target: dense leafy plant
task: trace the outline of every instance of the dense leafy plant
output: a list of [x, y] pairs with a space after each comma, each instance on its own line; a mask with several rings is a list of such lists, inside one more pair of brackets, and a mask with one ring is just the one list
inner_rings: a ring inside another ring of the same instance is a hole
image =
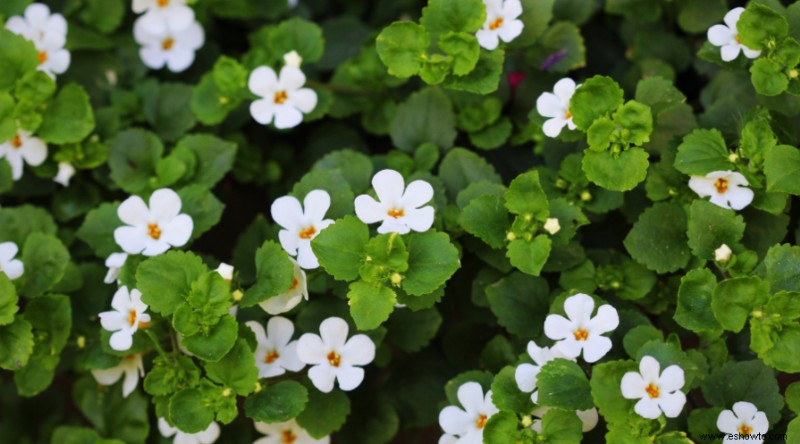
[[800, 194], [800, 2], [653, 0], [52, 0], [5, 0], [0, 9], [0, 256], [0, 431], [4, 442], [102, 443], [184, 442], [345, 443], [702, 443], [744, 438], [795, 443], [800, 437], [800, 255], [797, 198]]

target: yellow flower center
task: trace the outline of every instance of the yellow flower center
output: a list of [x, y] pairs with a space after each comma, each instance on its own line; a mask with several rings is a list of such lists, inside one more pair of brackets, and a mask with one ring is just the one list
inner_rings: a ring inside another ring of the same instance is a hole
[[44, 51], [40, 51], [38, 54], [38, 61], [39, 65], [41, 65], [45, 63], [48, 59], [48, 56], [46, 52]]
[[396, 219], [404, 216], [404, 210], [402, 209], [390, 209], [387, 213], [389, 216]]
[[723, 178], [718, 178], [720, 179], [717, 179], [714, 185], [718, 193], [723, 194], [728, 190], [728, 180]]
[[303, 229], [305, 230], [300, 231], [299, 236], [302, 239], [312, 239], [316, 233], [316, 230], [314, 226], [310, 226], [310, 227]]
[[18, 135], [14, 135], [16, 136], [12, 139], [11, 144], [15, 149], [20, 149], [23, 143], [21, 137]]
[[285, 90], [281, 90], [277, 92], [276, 92], [274, 96], [274, 103], [279, 105], [284, 103], [288, 100], [288, 96]]
[[167, 6], [170, 4], [170, 0], [157, 0], [157, 5], [162, 8]]
[[265, 355], [264, 361], [265, 363], [270, 364], [277, 360], [278, 359], [280, 355], [279, 354], [276, 350], [271, 350], [270, 352]]
[[504, 21], [503, 18], [497, 17], [494, 21], [489, 24], [489, 29], [491, 30], [495, 30], [499, 28], [503, 25]]
[[737, 34], [734, 38], [736, 42], [736, 43], [741, 44], [741, 39]]
[[568, 109], [565, 114], [565, 119], [567, 119], [567, 120], [573, 117], [572, 116], [572, 115], [570, 111]]
[[137, 314], [135, 310], [130, 310], [129, 313], [128, 320], [129, 326], [133, 327], [136, 323], [137, 318]]
[[341, 356], [337, 353], [333, 351], [331, 351], [327, 356], [327, 358], [331, 366], [335, 367], [339, 367], [341, 362]]
[[160, 228], [157, 224], [149, 224], [148, 227], [148, 236], [155, 240], [159, 240], [162, 234], [162, 230]]
[[749, 425], [745, 424], [742, 424], [738, 429], [739, 434], [747, 436], [751, 434], [753, 429]]
[[169, 51], [174, 48], [174, 43], [175, 43], [173, 38], [169, 37], [162, 41], [162, 46], [163, 50], [168, 51]]
[[658, 386], [652, 383], [645, 388], [646, 392], [651, 399], [658, 398], [660, 395], [660, 391]]
[[297, 278], [293, 278], [293, 283], [291, 287], [290, 287], [288, 291], [292, 291], [296, 289], [298, 287], [299, 283], [298, 279]]
[[295, 442], [297, 438], [297, 434], [296, 436], [291, 430], [284, 430], [281, 435], [281, 442], [287, 444], [291, 444]]
[[573, 332], [573, 333], [575, 340], [580, 341], [586, 341], [588, 338], [589, 334], [587, 330], [583, 329], [578, 329]]
[[483, 414], [481, 414], [478, 418], [475, 425], [476, 425], [476, 428], [481, 429], [483, 429], [487, 420], [487, 416]]

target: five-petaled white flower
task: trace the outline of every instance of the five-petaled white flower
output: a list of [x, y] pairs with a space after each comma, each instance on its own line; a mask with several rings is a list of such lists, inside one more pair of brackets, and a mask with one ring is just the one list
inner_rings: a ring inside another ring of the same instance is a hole
[[723, 243], [719, 248], [715, 249], [715, 260], [721, 263], [725, 263], [729, 261], [733, 253], [730, 247]]
[[[764, 441], [763, 435], [769, 430], [769, 423], [765, 413], [758, 410], [754, 404], [744, 401], [734, 403], [731, 410], [725, 410], [720, 413], [717, 419], [717, 426], [720, 431], [729, 435], [723, 439], [723, 444], [730, 444], [745, 439], [749, 442], [759, 444]], [[742, 435], [736, 439], [731, 435]]]
[[195, 18], [194, 11], [186, 5], [186, 0], [133, 0], [132, 9], [137, 14], [146, 13], [136, 20], [144, 30], [154, 34], [164, 34], [168, 28], [174, 30], [179, 31], [185, 29], [194, 22]]
[[26, 8], [23, 17], [16, 16], [9, 19], [6, 24], [6, 28], [12, 32], [22, 36], [33, 43], [38, 53], [38, 69], [48, 74], [51, 78], [55, 78], [55, 74], [61, 74], [66, 71], [69, 66], [71, 59], [70, 52], [64, 49], [67, 33], [67, 22], [61, 14], [51, 14], [48, 6], [41, 3], [33, 3]]
[[165, 419], [160, 417], [158, 420], [158, 427], [159, 431], [163, 437], [168, 438], [174, 435], [173, 444], [212, 444], [219, 438], [220, 432], [220, 428], [216, 421], [212, 421], [206, 430], [197, 433], [191, 434], [183, 432], [169, 424]]
[[363, 380], [365, 372], [360, 366], [365, 366], [372, 362], [375, 356], [375, 345], [369, 337], [363, 334], [355, 335], [348, 339], [348, 325], [343, 319], [336, 317], [329, 317], [320, 324], [320, 335], [306, 333], [299, 339], [297, 349], [300, 360], [311, 367], [308, 372], [309, 377], [316, 388], [325, 393], [332, 391], [334, 384], [334, 380], [338, 380], [339, 388], [344, 391], [351, 391], [360, 385]]
[[305, 365], [298, 356], [297, 347], [297, 341], [291, 341], [294, 330], [294, 325], [290, 320], [283, 317], [275, 316], [268, 321], [266, 332], [261, 324], [255, 321], [249, 321], [245, 324], [254, 332], [257, 342], [257, 347], [255, 351], [255, 358], [260, 378], [267, 378], [282, 375], [287, 371], [297, 372], [303, 369]]
[[127, 260], [128, 254], [126, 253], [113, 253], [105, 260], [105, 265], [108, 269], [107, 273], [104, 279], [104, 283], [110, 284], [116, 281], [120, 273], [122, 268]]
[[149, 30], [143, 22], [144, 16], [134, 23], [134, 39], [142, 46], [139, 51], [140, 57], [145, 65], [152, 69], [161, 69], [166, 65], [169, 70], [176, 73], [184, 71], [194, 62], [195, 52], [203, 46], [205, 39], [203, 28], [196, 22], [192, 22], [185, 28], [178, 30], [165, 26], [162, 31], [156, 32]]
[[67, 162], [60, 162], [58, 165], [58, 170], [57, 175], [52, 179], [57, 183], [61, 184], [62, 186], [67, 187], [71, 179], [75, 174], [76, 170], [73, 165]]
[[122, 387], [123, 397], [130, 395], [138, 384], [139, 378], [144, 376], [144, 370], [141, 354], [132, 354], [124, 357], [119, 365], [105, 369], [97, 369], [91, 370], [92, 375], [99, 384], [109, 386], [114, 384], [124, 375], [124, 379]]
[[372, 180], [372, 184], [378, 197], [379, 201], [368, 195], [359, 195], [355, 201], [355, 211], [360, 220], [368, 224], [382, 222], [377, 231], [382, 234], [393, 232], [401, 234], [406, 234], [413, 230], [419, 232], [427, 231], [432, 225], [434, 218], [434, 208], [430, 205], [422, 207], [433, 198], [434, 190], [428, 182], [421, 180], [416, 180], [410, 183], [405, 187], [403, 176], [397, 171], [386, 169], [375, 174]]
[[707, 174], [706, 176], [691, 176], [689, 183], [689, 187], [701, 197], [705, 197], [710, 196], [710, 202], [723, 208], [737, 210], [741, 210], [747, 206], [752, 202], [754, 195], [753, 191], [746, 187], [749, 183], [741, 173], [732, 171], [716, 171]]
[[47, 145], [40, 139], [32, 136], [30, 132], [19, 130], [13, 138], [0, 145], [0, 158], [6, 158], [11, 167], [13, 180], [19, 180], [22, 176], [25, 163], [32, 166], [38, 166], [42, 164], [46, 158], [48, 152]]
[[279, 77], [272, 68], [264, 66], [255, 69], [251, 74], [248, 81], [249, 90], [260, 98], [251, 103], [250, 110], [252, 116], [259, 124], [268, 125], [274, 121], [275, 128], [282, 129], [293, 128], [301, 123], [303, 119], [303, 114], [308, 114], [316, 107], [318, 99], [316, 92], [309, 88], [303, 88], [306, 82], [306, 77], [300, 69], [294, 66], [286, 65], [281, 69]]
[[252, 444], [284, 444], [288, 443], [295, 444], [330, 444], [330, 436], [328, 436], [318, 439], [311, 437], [306, 430], [297, 423], [295, 419], [286, 422], [269, 424], [258, 422], [255, 423], [256, 430], [266, 436], [257, 440]]
[[294, 267], [294, 274], [292, 286], [285, 292], [279, 295], [269, 298], [258, 305], [265, 311], [271, 315], [276, 315], [290, 311], [300, 303], [303, 299], [308, 300], [309, 296], [307, 288], [307, 281], [306, 274], [302, 268], [293, 259]]
[[117, 228], [114, 232], [115, 241], [126, 253], [153, 256], [163, 253], [171, 247], [179, 247], [184, 245], [189, 241], [193, 228], [193, 222], [191, 217], [185, 214], [180, 214], [182, 203], [177, 193], [170, 189], [159, 189], [152, 194], [149, 200], [149, 208], [139, 196], [131, 196], [120, 204], [117, 213], [119, 218], [127, 225]]
[[[582, 421], [582, 432], [586, 433], [594, 429], [599, 421], [599, 415], [596, 408], [592, 407], [591, 409], [585, 410], [579, 410], [575, 412], [576, 416]], [[550, 407], [545, 406], [534, 409], [531, 413], [532, 416], [540, 419], [533, 420], [531, 428], [538, 433], [542, 433], [542, 422], [541, 418], [550, 410]]]
[[4, 272], [10, 280], [18, 279], [24, 272], [24, 264], [19, 260], [14, 258], [18, 252], [18, 246], [13, 242], [4, 242], [0, 244], [0, 272]]
[[140, 290], [134, 289], [129, 291], [127, 287], [121, 286], [112, 298], [111, 307], [115, 310], [100, 313], [99, 317], [103, 328], [108, 331], [114, 332], [110, 338], [110, 344], [111, 348], [118, 351], [122, 351], [130, 349], [132, 345], [133, 336], [138, 329], [147, 327], [150, 322], [150, 315], [146, 313], [148, 306], [142, 302]]
[[547, 363], [557, 358], [564, 358], [569, 360], [558, 349], [545, 347], [538, 347], [534, 341], [529, 341], [527, 348], [528, 355], [534, 360], [535, 364], [524, 363], [519, 365], [516, 369], [515, 374], [515, 379], [521, 392], [531, 393], [531, 399], [534, 404], [538, 403], [537, 379], [542, 367]]
[[686, 401], [686, 395], [680, 390], [685, 385], [684, 372], [678, 365], [671, 365], [660, 372], [660, 364], [656, 359], [650, 356], [644, 356], [641, 360], [639, 366], [639, 372], [629, 372], [624, 375], [621, 381], [621, 391], [624, 398], [629, 399], [640, 399], [634, 407], [634, 411], [641, 416], [648, 419], [655, 419], [660, 417], [662, 410], [667, 418], [674, 418], [679, 415]]
[[483, 0], [486, 7], [486, 20], [483, 26], [476, 34], [480, 46], [488, 50], [493, 50], [497, 48], [500, 39], [508, 44], [522, 33], [524, 26], [523, 22], [519, 18], [522, 13], [522, 6], [520, 0]]
[[290, 66], [295, 68], [299, 68], [301, 66], [303, 58], [294, 50], [293, 50], [288, 53], [286, 53], [283, 57], [284, 62], [286, 66]]
[[[479, 444], [483, 442], [483, 430], [489, 418], [499, 411], [491, 400], [492, 390], [487, 391], [485, 395], [480, 384], [476, 382], [466, 382], [457, 389], [457, 397], [462, 408], [455, 406], [447, 406], [439, 413], [439, 423], [445, 434], [458, 437], [458, 444]], [[442, 438], [446, 440], [451, 438]]]
[[566, 125], [571, 131], [576, 129], [570, 109], [570, 101], [578, 86], [571, 78], [563, 78], [554, 85], [553, 93], [545, 92], [538, 97], [536, 105], [538, 113], [544, 117], [550, 118], [545, 121], [542, 128], [545, 135], [552, 138], [557, 137]]
[[545, 320], [544, 329], [546, 335], [551, 339], [558, 341], [553, 347], [560, 353], [569, 358], [577, 358], [583, 351], [583, 357], [586, 362], [593, 363], [602, 358], [613, 347], [610, 339], [601, 335], [617, 328], [619, 321], [618, 312], [610, 305], [606, 304], [599, 307], [595, 317], [591, 317], [595, 305], [592, 297], [581, 293], [566, 298], [564, 308], [568, 318], [555, 314], [548, 315]]
[[741, 15], [746, 9], [742, 7], [737, 7], [728, 12], [723, 19], [725, 25], [715, 25], [708, 29], [707, 35], [709, 42], [715, 46], [721, 47], [721, 57], [723, 61], [728, 62], [735, 60], [738, 56], [741, 50], [747, 58], [754, 59], [760, 56], [761, 51], [751, 49], [741, 44], [738, 34], [737, 24]]
[[275, 200], [271, 206], [271, 217], [283, 228], [279, 233], [279, 239], [282, 246], [289, 255], [297, 257], [297, 262], [303, 269], [313, 269], [319, 267], [318, 261], [311, 248], [311, 241], [324, 229], [333, 223], [332, 219], [323, 219], [330, 206], [330, 196], [325, 190], [313, 190], [305, 196], [302, 207], [297, 198], [290, 196], [284, 196]]

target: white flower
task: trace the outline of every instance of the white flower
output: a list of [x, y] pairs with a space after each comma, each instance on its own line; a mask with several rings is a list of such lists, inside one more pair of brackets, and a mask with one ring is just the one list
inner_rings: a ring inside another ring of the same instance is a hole
[[135, 354], [124, 357], [121, 362], [117, 366], [105, 369], [99, 369], [91, 370], [92, 375], [99, 384], [108, 386], [114, 384], [124, 375], [124, 379], [122, 388], [123, 392], [123, 397], [127, 397], [136, 387], [140, 377], [144, 377], [144, 371], [141, 354]]
[[0, 158], [6, 158], [11, 167], [13, 180], [19, 180], [23, 174], [23, 168], [25, 163], [32, 166], [38, 166], [42, 164], [46, 158], [48, 152], [47, 145], [40, 139], [32, 136], [30, 132], [20, 130], [13, 138], [0, 145]]
[[117, 228], [114, 232], [115, 241], [126, 252], [130, 254], [142, 254], [146, 256], [153, 256], [163, 253], [173, 246], [178, 247], [185, 245], [190, 238], [193, 230], [193, 222], [191, 217], [185, 214], [179, 214], [182, 206], [181, 200], [177, 193], [170, 189], [159, 189], [152, 194], [149, 200], [149, 208], [139, 196], [131, 196], [120, 204], [117, 213], [119, 218], [127, 225]]
[[[585, 433], [594, 429], [599, 421], [599, 415], [596, 408], [592, 407], [591, 409], [585, 410], [579, 410], [575, 412], [582, 423], [582, 432]], [[542, 418], [551, 408], [544, 406], [534, 409], [531, 415], [537, 418]], [[542, 432], [542, 419], [535, 419], [530, 427], [538, 433]]]
[[110, 345], [112, 349], [119, 351], [127, 350], [131, 348], [134, 333], [140, 328], [144, 328], [148, 326], [150, 322], [150, 315], [145, 312], [148, 306], [141, 301], [141, 293], [138, 289], [133, 289], [129, 292], [127, 287], [124, 286], [119, 288], [113, 297], [111, 305], [114, 310], [100, 313], [99, 316], [102, 326], [105, 330], [114, 332], [110, 338]]
[[275, 315], [287, 312], [291, 310], [299, 304], [303, 299], [308, 300], [309, 296], [307, 288], [307, 281], [306, 274], [300, 266], [293, 260], [294, 266], [294, 276], [292, 286], [284, 293], [270, 298], [259, 304], [262, 309], [271, 315]]
[[295, 444], [330, 444], [330, 437], [327, 436], [320, 439], [316, 439], [310, 436], [307, 431], [298, 424], [294, 418], [289, 421], [281, 423], [275, 423], [269, 424], [258, 422], [255, 423], [255, 429], [266, 436], [257, 440], [252, 444], [284, 444], [288, 443]]
[[481, 385], [476, 382], [467, 382], [458, 387], [457, 397], [463, 409], [456, 406], [447, 406], [439, 413], [439, 424], [446, 434], [457, 436], [459, 444], [482, 444], [483, 430], [485, 425], [489, 418], [499, 411], [491, 400], [492, 391], [490, 390], [484, 395]]
[[71, 59], [70, 52], [64, 49], [67, 32], [67, 22], [61, 14], [51, 14], [48, 6], [41, 3], [34, 3], [27, 7], [23, 17], [16, 16], [9, 19], [6, 24], [6, 28], [12, 32], [21, 35], [33, 43], [38, 53], [39, 69], [55, 79], [55, 74], [61, 74], [66, 71], [69, 66]]
[[158, 427], [159, 431], [163, 437], [168, 438], [174, 435], [173, 444], [212, 444], [219, 438], [220, 432], [220, 428], [216, 421], [212, 421], [208, 428], [201, 432], [191, 434], [183, 432], [176, 428], [169, 425], [169, 424], [165, 419], [160, 417], [158, 420]]
[[268, 378], [281, 375], [288, 371], [297, 372], [303, 369], [304, 363], [299, 360], [297, 349], [297, 341], [291, 341], [294, 330], [294, 325], [290, 320], [283, 317], [276, 316], [271, 318], [267, 324], [266, 334], [261, 324], [255, 321], [249, 321], [245, 324], [254, 332], [257, 342], [257, 347], [255, 351], [255, 358], [260, 378]]
[[316, 107], [318, 99], [317, 95], [311, 88], [302, 88], [306, 81], [306, 77], [299, 68], [287, 65], [282, 68], [278, 77], [272, 68], [264, 66], [255, 69], [251, 74], [248, 81], [249, 90], [260, 98], [251, 103], [250, 110], [252, 116], [259, 124], [268, 125], [274, 121], [275, 128], [282, 129], [293, 128], [301, 123], [303, 119], [303, 114], [308, 114]]
[[229, 283], [232, 281], [234, 273], [234, 267], [226, 263], [220, 263], [216, 270], [223, 279]]
[[650, 356], [644, 356], [640, 362], [639, 367], [640, 372], [629, 372], [624, 375], [621, 381], [621, 391], [624, 398], [629, 399], [640, 399], [634, 407], [634, 411], [641, 416], [648, 419], [655, 419], [660, 417], [662, 410], [667, 418], [674, 418], [679, 415], [686, 401], [686, 395], [679, 390], [684, 386], [684, 372], [678, 365], [671, 365], [660, 373], [660, 364], [656, 359]]
[[718, 262], [725, 263], [730, 260], [732, 254], [732, 250], [726, 244], [722, 244], [720, 247], [715, 250], [715, 260]]
[[561, 227], [558, 218], [548, 218], [544, 224], [543, 229], [549, 233], [549, 234], [554, 235], [560, 231]]
[[509, 43], [521, 34], [524, 27], [523, 22], [518, 19], [522, 13], [522, 6], [520, 0], [483, 0], [486, 7], [486, 20], [483, 26], [476, 34], [480, 46], [488, 50], [493, 50], [497, 48], [500, 39], [507, 43]]
[[752, 202], [754, 195], [753, 191], [746, 187], [749, 183], [742, 174], [732, 171], [716, 171], [707, 174], [706, 176], [691, 176], [689, 183], [689, 187], [701, 197], [711, 196], [710, 202], [721, 207], [736, 210], [741, 210], [747, 206]]
[[0, 244], [0, 272], [5, 273], [10, 280], [18, 279], [24, 272], [24, 264], [19, 260], [14, 258], [17, 254], [19, 250], [17, 245], [13, 242], [4, 242]]
[[571, 99], [575, 92], [578, 86], [571, 78], [563, 78], [554, 85], [553, 93], [545, 92], [538, 97], [536, 106], [538, 113], [544, 117], [550, 117], [543, 123], [543, 131], [546, 136], [553, 138], [557, 137], [566, 125], [571, 130], [575, 130], [576, 126], [573, 121], [573, 117], [569, 109]]
[[753, 59], [759, 57], [761, 51], [748, 48], [740, 43], [740, 39], [738, 35], [737, 24], [741, 15], [746, 9], [742, 7], [737, 7], [728, 12], [724, 18], [725, 25], [715, 25], [708, 29], [707, 35], [709, 42], [715, 46], [721, 47], [721, 57], [723, 61], [728, 62], [735, 60], [738, 56], [741, 50], [747, 58]]
[[538, 347], [534, 341], [529, 341], [527, 348], [528, 355], [535, 361], [535, 365], [527, 363], [520, 364], [516, 369], [515, 374], [515, 379], [521, 392], [531, 393], [531, 399], [534, 404], [538, 404], [537, 376], [540, 372], [542, 367], [547, 363], [557, 358], [564, 358], [569, 359], [560, 353], [558, 349], [543, 347]]
[[142, 28], [150, 33], [161, 34], [165, 32], [167, 28], [178, 31], [183, 30], [190, 26], [194, 21], [195, 15], [192, 9], [186, 5], [186, 0], [133, 0], [132, 9], [136, 14], [146, 13], [136, 21], [141, 23]]
[[320, 336], [310, 333], [306, 333], [299, 339], [297, 349], [300, 360], [311, 367], [307, 373], [316, 388], [323, 392], [328, 393], [333, 389], [335, 379], [339, 381], [339, 388], [344, 391], [351, 391], [360, 385], [364, 377], [364, 369], [360, 367], [371, 363], [375, 356], [375, 345], [367, 335], [359, 334], [347, 339], [348, 331], [348, 325], [342, 318], [332, 317], [323, 321], [320, 326]]
[[279, 233], [279, 239], [282, 246], [287, 253], [292, 256], [297, 256], [297, 262], [302, 268], [311, 269], [319, 267], [318, 261], [311, 248], [311, 241], [324, 229], [333, 223], [332, 219], [323, 219], [330, 206], [330, 196], [325, 190], [313, 190], [304, 197], [303, 207], [301, 206], [299, 200], [291, 196], [284, 196], [275, 200], [271, 206], [271, 217], [283, 228]]
[[152, 69], [161, 69], [166, 65], [171, 72], [179, 73], [187, 69], [194, 62], [195, 52], [203, 46], [205, 37], [203, 29], [197, 22], [192, 22], [185, 28], [178, 30], [169, 27], [165, 27], [160, 31], [149, 30], [144, 21], [145, 15], [136, 21], [134, 25], [134, 39], [142, 46], [139, 51], [140, 57], [145, 65]]
[[[732, 406], [732, 410], [725, 410], [720, 413], [717, 419], [717, 426], [720, 431], [729, 435], [723, 439], [723, 444], [729, 444], [743, 439], [756, 444], [761, 444], [764, 440], [763, 436], [769, 430], [769, 422], [764, 412], [759, 411], [755, 405], [749, 402], [741, 401], [736, 403]], [[732, 435], [740, 435], [738, 440], [734, 439]]]
[[121, 269], [124, 265], [127, 259], [128, 254], [124, 253], [113, 253], [105, 260], [105, 265], [108, 269], [107, 273], [104, 279], [104, 283], [110, 284], [116, 281], [120, 273]]
[[64, 162], [60, 162], [58, 165], [58, 170], [57, 175], [52, 179], [57, 183], [61, 184], [62, 186], [67, 187], [71, 179], [75, 174], [76, 170], [70, 163]]
[[386, 169], [375, 174], [371, 182], [380, 202], [368, 195], [359, 195], [355, 201], [355, 211], [360, 220], [367, 224], [382, 222], [377, 231], [382, 234], [393, 232], [405, 235], [411, 231], [424, 232], [432, 226], [434, 218], [434, 208], [430, 206], [423, 206], [433, 198], [433, 188], [428, 182], [421, 180], [413, 181], [405, 188], [403, 176], [397, 171]]
[[594, 300], [586, 294], [579, 293], [566, 299], [564, 306], [568, 319], [560, 315], [552, 314], [547, 316], [544, 326], [545, 334], [551, 339], [559, 341], [553, 346], [563, 355], [570, 358], [577, 358], [583, 351], [583, 357], [586, 362], [593, 363], [602, 358], [613, 347], [610, 339], [601, 335], [615, 329], [619, 323], [618, 313], [612, 306], [607, 304], [599, 307], [595, 317], [591, 317], [594, 307]]
[[440, 437], [438, 444], [457, 444], [458, 442], [458, 437], [457, 437], [453, 435], [445, 434]]
[[283, 57], [284, 62], [286, 66], [290, 66], [295, 68], [299, 68], [301, 66], [303, 58], [294, 50], [290, 52], [285, 54]]

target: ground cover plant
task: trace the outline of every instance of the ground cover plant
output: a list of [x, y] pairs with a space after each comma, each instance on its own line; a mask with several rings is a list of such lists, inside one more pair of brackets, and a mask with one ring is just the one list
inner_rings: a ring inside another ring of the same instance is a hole
[[0, 443], [457, 443], [657, 443], [800, 442], [800, 228], [796, 206], [800, 188], [800, 2], [703, 0], [55, 0], [0, 2], [0, 282]]

